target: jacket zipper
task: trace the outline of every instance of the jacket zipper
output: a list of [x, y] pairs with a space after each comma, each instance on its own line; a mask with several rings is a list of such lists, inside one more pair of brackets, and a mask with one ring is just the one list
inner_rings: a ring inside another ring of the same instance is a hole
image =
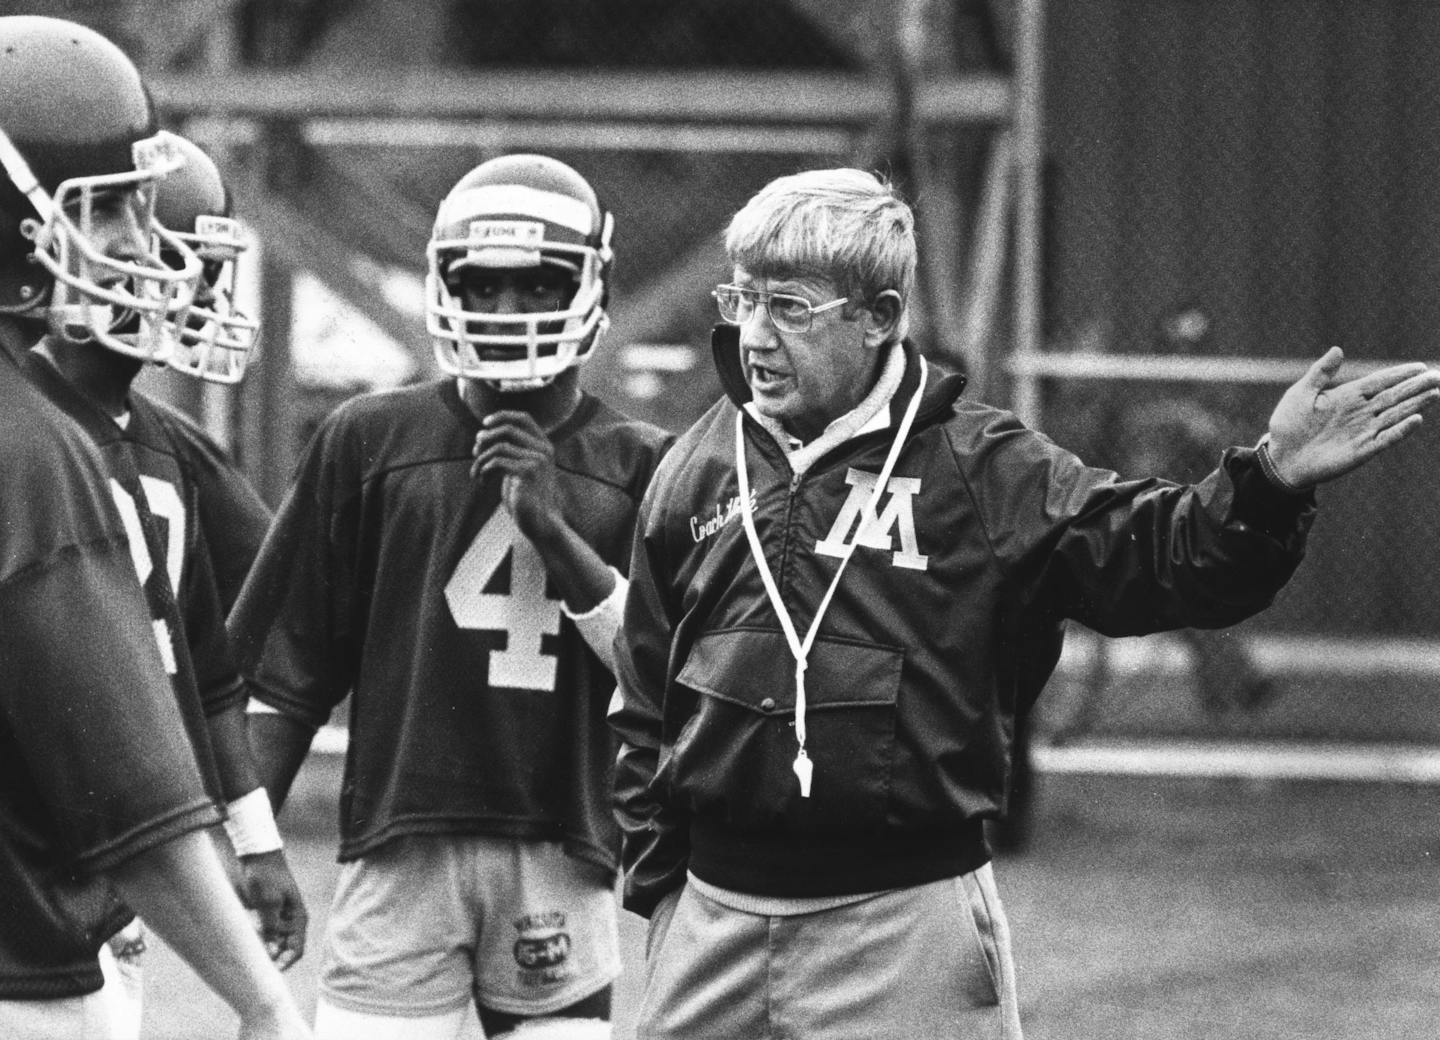
[[778, 585], [782, 589], [786, 587], [787, 583], [786, 579], [793, 541], [793, 510], [797, 497], [797, 493], [803, 478], [798, 474], [792, 472], [789, 482], [783, 528], [782, 552], [780, 562], [780, 573]]

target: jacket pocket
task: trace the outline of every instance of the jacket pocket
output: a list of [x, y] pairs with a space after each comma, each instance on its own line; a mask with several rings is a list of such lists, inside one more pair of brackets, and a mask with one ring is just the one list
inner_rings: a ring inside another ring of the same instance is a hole
[[674, 786], [695, 810], [741, 828], [784, 826], [812, 833], [851, 833], [884, 826], [895, 750], [895, 716], [904, 652], [902, 648], [849, 640], [818, 638], [810, 651], [805, 679], [807, 751], [814, 768], [811, 798], [802, 798], [792, 764], [799, 749], [795, 734], [795, 663], [782, 633], [773, 630], [735, 629], [704, 634], [693, 646], [676, 681], [699, 694], [696, 712], [679, 735], [670, 764]]

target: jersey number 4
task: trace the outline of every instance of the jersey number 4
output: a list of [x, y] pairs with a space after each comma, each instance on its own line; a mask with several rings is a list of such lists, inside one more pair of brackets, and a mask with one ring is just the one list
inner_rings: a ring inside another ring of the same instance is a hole
[[[546, 597], [546, 573], [543, 561], [531, 543], [521, 535], [506, 509], [498, 507], [478, 532], [445, 587], [446, 600], [456, 624], [462, 629], [506, 632], [506, 649], [491, 652], [488, 684], [492, 687], [550, 691], [555, 687], [556, 658], [542, 652], [542, 636], [558, 634], [561, 622], [561, 601]], [[511, 560], [509, 593], [484, 592], [508, 555]]]

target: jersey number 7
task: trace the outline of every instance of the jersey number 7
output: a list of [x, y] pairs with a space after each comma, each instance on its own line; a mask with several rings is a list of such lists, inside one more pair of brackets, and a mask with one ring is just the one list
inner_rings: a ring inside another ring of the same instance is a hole
[[[166, 569], [173, 596], [180, 586], [184, 554], [184, 505], [174, 485], [148, 476], [140, 476], [142, 491], [152, 515], [166, 521]], [[137, 503], [117, 480], [110, 480], [111, 492], [122, 520], [136, 573], [142, 587], [146, 584], [155, 565], [147, 545]], [[152, 622], [168, 675], [174, 675], [178, 671], [172, 634], [165, 619], [155, 617]]]
[[[506, 632], [506, 649], [491, 652], [489, 666], [490, 687], [549, 691], [554, 689], [557, 660], [541, 651], [542, 636], [558, 634], [561, 622], [561, 601], [546, 596], [546, 572], [543, 561], [531, 543], [521, 535], [508, 511], [498, 507], [474, 538], [445, 587], [445, 596], [453, 618], [461, 629]], [[509, 553], [511, 557], [509, 594], [488, 593], [484, 590]]]

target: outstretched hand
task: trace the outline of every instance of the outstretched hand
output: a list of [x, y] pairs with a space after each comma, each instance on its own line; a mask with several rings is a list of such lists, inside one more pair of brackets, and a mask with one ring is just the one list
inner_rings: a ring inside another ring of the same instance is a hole
[[1284, 394], [1269, 420], [1269, 451], [1279, 477], [1296, 488], [1308, 487], [1342, 476], [1413, 433], [1423, 422], [1421, 412], [1440, 399], [1440, 372], [1420, 362], [1394, 365], [1346, 382], [1337, 378], [1344, 356], [1342, 349], [1333, 346]]

